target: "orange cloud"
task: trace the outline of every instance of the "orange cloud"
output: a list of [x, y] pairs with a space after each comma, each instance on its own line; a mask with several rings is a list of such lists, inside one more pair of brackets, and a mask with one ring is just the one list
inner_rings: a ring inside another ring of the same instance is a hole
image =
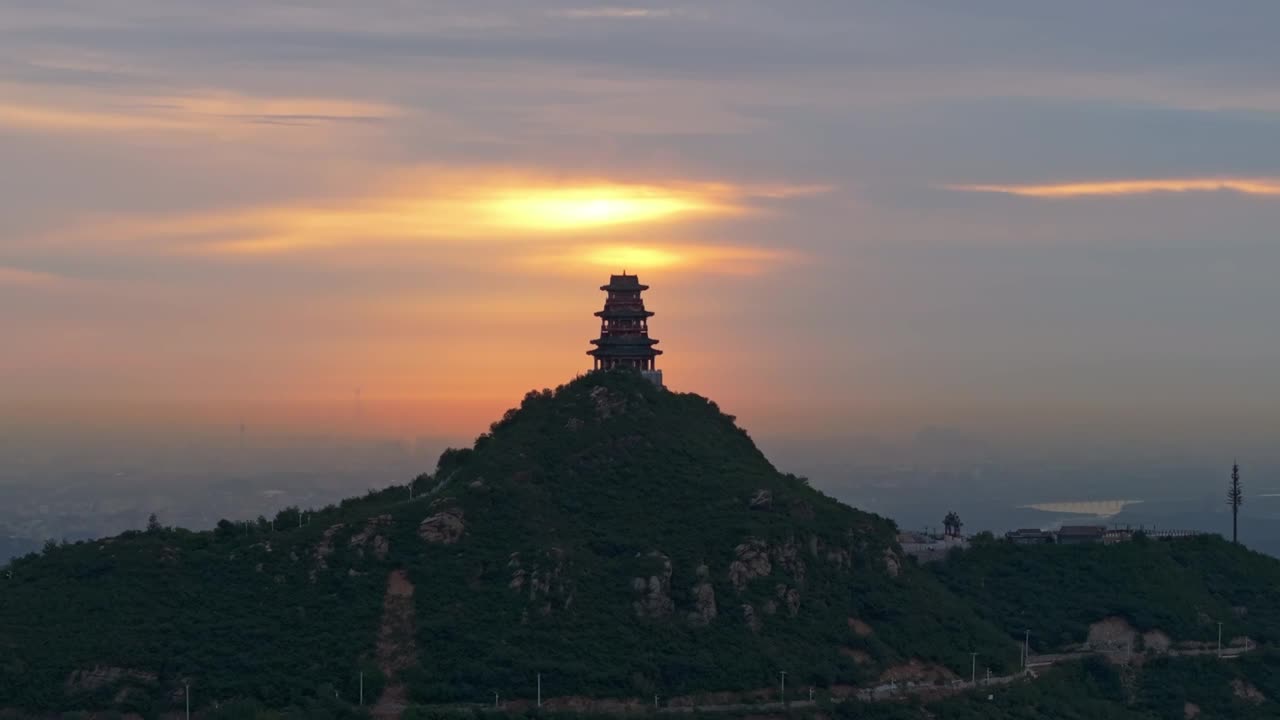
[[1025, 197], [1048, 198], [1065, 198], [1095, 196], [1122, 196], [1161, 193], [1205, 192], [1229, 191], [1247, 195], [1270, 196], [1280, 196], [1280, 178], [1245, 178], [1209, 177], [1205, 178], [1171, 178], [1086, 181], [1062, 183], [1017, 185], [996, 185], [982, 184], [945, 186], [950, 190], [1007, 194]]
[[720, 274], [741, 275], [756, 275], [779, 263], [794, 259], [794, 254], [772, 249], [701, 244], [659, 244], [659, 245], [595, 244], [565, 249], [559, 252], [531, 257], [525, 260], [525, 264], [538, 268], [553, 268], [560, 271], [577, 274], [605, 269], [616, 271], [624, 269], [634, 273], [659, 270], [666, 272], [690, 270]]
[[719, 183], [672, 181], [631, 182], [590, 178], [567, 179], [529, 171], [431, 168], [403, 174], [362, 196], [324, 203], [238, 209], [224, 212], [162, 216], [101, 218], [79, 231], [73, 239], [164, 244], [173, 250], [229, 255], [275, 254], [349, 246], [425, 245], [490, 243], [503, 245], [552, 239], [561, 242], [626, 227], [658, 226], [753, 213], [752, 200], [815, 192], [814, 188], [753, 187]]
[[25, 289], [58, 290], [72, 288], [76, 283], [72, 280], [63, 276], [5, 266], [0, 266], [0, 288], [7, 287], [15, 287]]
[[209, 91], [167, 96], [144, 95], [125, 97], [87, 93], [46, 95], [23, 86], [0, 86], [0, 126], [35, 132], [72, 132], [191, 131], [242, 134], [282, 126], [314, 126], [338, 122], [360, 122], [390, 118], [399, 114], [396, 108], [387, 105], [330, 98], [298, 97], [263, 98], [222, 91]]

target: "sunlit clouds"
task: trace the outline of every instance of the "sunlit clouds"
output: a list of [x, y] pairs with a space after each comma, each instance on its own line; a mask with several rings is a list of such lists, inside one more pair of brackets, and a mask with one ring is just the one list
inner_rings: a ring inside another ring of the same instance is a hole
[[28, 290], [65, 290], [75, 286], [75, 282], [68, 278], [53, 274], [0, 265], [0, 289], [8, 288]]
[[360, 3], [259, 0], [0, 0], [0, 358], [0, 426], [15, 404], [65, 420], [92, 402], [105, 422], [152, 402], [191, 418], [220, 403], [231, 420], [273, 403], [303, 430], [313, 409], [362, 387], [365, 398], [408, 409], [404, 432], [478, 432], [530, 387], [554, 386], [586, 368], [605, 278], [626, 269], [647, 282], [671, 387], [710, 394], [754, 430], [767, 426], [851, 433], [840, 417], [962, 424], [1006, 408], [1089, 418], [1088, 408], [1180, 407], [1187, 418], [1210, 406], [1262, 407], [1273, 428], [1280, 401], [1270, 382], [1280, 355], [1274, 315], [1280, 205], [1280, 96], [1274, 81], [1280, 4], [1257, 3], [1250, 23], [1207, 3], [1185, 3], [1152, 25], [1150, 3], [809, 3], [801, 13], [788, 3], [732, 0], [366, 0]]
[[[180, 215], [101, 218], [75, 233], [82, 238], [111, 239], [125, 246], [143, 246], [159, 252], [249, 256], [294, 253], [348, 247], [366, 251], [382, 246], [433, 247], [437, 246], [500, 247], [509, 254], [521, 246], [541, 247], [571, 240], [596, 244], [609, 242], [611, 232], [628, 228], [672, 229], [703, 220], [726, 219], [765, 211], [755, 201], [778, 201], [828, 190], [818, 186], [754, 186], [712, 182], [666, 181], [633, 182], [555, 177], [524, 170], [432, 168], [406, 172], [372, 188], [370, 194], [320, 203], [234, 209]], [[653, 267], [684, 266], [717, 260], [741, 267], [767, 259], [763, 254], [716, 252], [668, 243], [669, 249], [633, 246], [624, 252], [616, 242], [574, 258], [597, 265], [631, 256]]]
[[272, 129], [299, 129], [337, 123], [368, 123], [395, 117], [399, 111], [390, 105], [342, 99], [306, 97], [259, 97], [225, 91], [198, 91], [169, 95], [125, 95], [83, 91], [71, 92], [0, 84], [0, 128], [45, 133], [73, 132], [86, 133], [110, 133], [143, 131], [216, 133], [222, 136], [237, 137]]
[[593, 272], [597, 274], [622, 270], [644, 273], [659, 272], [666, 274], [691, 271], [708, 274], [729, 275], [756, 275], [797, 259], [795, 252], [774, 249], [730, 246], [700, 243], [659, 243], [648, 245], [636, 245], [605, 243], [589, 245], [531, 257], [526, 264], [531, 269], [585, 275]]
[[666, 8], [619, 7], [597, 7], [593, 8], [576, 8], [553, 10], [549, 14], [555, 17], [560, 17], [577, 20], [604, 19], [620, 20], [666, 18], [677, 14], [674, 10]]
[[1199, 178], [1166, 178], [1088, 181], [1042, 184], [1012, 185], [979, 184], [969, 185], [948, 185], [947, 189], [970, 192], [994, 193], [1037, 198], [1067, 198], [1097, 196], [1122, 196], [1164, 193], [1213, 192], [1232, 192], [1246, 195], [1269, 196], [1280, 196], [1280, 178], [1203, 177]]

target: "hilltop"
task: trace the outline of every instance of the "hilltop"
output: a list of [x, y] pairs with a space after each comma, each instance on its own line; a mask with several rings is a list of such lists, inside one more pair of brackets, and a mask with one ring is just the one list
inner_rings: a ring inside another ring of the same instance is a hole
[[[747, 702], [774, 697], [784, 670], [789, 694], [815, 688], [832, 698], [885, 682], [945, 683], [968, 676], [974, 651], [996, 675], [1019, 669], [1023, 627], [1034, 627], [1036, 652], [1068, 648], [1087, 640], [1090, 624], [1118, 614], [1144, 631], [1157, 628], [1177, 641], [1202, 640], [1221, 612], [1232, 612], [1231, 635], [1276, 638], [1277, 613], [1268, 595], [1280, 564], [1209, 539], [1198, 544], [1132, 543], [1113, 572], [1108, 547], [1084, 550], [983, 546], [926, 570], [904, 557], [892, 521], [848, 507], [773, 467], [733, 419], [704, 397], [661, 389], [631, 372], [594, 372], [556, 389], [530, 393], [469, 448], [445, 451], [434, 471], [401, 485], [315, 511], [286, 510], [273, 519], [197, 532], [156, 527], [107, 539], [49, 548], [11, 563], [0, 608], [0, 706], [42, 712], [108, 708], [150, 715], [181, 706], [189, 684], [195, 708], [242, 703], [298, 708], [305, 717], [357, 716], [360, 693], [381, 717], [413, 705], [490, 704], [496, 692], [510, 711], [527, 707], [541, 690], [550, 708], [634, 709], [652, 704]], [[1122, 570], [1161, 556], [1183, 571], [1147, 592], [1152, 575]], [[1177, 589], [1206, 575], [1233, 583], [1227, 592]], [[1082, 603], [1089, 594], [1095, 575], [1111, 586], [1097, 603]], [[1028, 612], [1043, 624], [1026, 626]]]

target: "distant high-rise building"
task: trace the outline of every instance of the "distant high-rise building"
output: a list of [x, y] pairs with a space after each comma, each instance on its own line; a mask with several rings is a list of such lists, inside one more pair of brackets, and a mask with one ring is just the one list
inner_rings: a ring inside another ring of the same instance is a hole
[[662, 372], [655, 367], [656, 356], [663, 352], [653, 347], [658, 341], [648, 337], [647, 319], [655, 314], [645, 309], [641, 293], [650, 287], [639, 283], [637, 275], [629, 275], [625, 273], [619, 275], [612, 275], [608, 284], [599, 288], [607, 294], [604, 309], [594, 314], [601, 319], [600, 337], [590, 342], [597, 347], [586, 352], [594, 357], [594, 369], [635, 368], [658, 385], [662, 386]]

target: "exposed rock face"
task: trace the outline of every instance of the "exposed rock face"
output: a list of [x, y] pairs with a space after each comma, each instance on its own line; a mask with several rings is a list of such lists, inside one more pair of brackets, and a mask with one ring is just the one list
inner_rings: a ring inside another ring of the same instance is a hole
[[873, 634], [873, 629], [865, 622], [857, 618], [851, 617], [847, 619], [848, 628], [858, 637], [867, 637]]
[[458, 542], [465, 530], [464, 515], [460, 508], [451, 507], [431, 515], [423, 520], [418, 529], [419, 536], [428, 543], [449, 545]]
[[757, 489], [749, 502], [749, 508], [756, 510], [767, 510], [772, 506], [773, 498], [772, 492], [766, 489]]
[[851, 659], [856, 664], [871, 664], [873, 660], [869, 653], [863, 650], [843, 646], [837, 651], [842, 655]]
[[1188, 701], [1184, 703], [1184, 718], [1191, 720], [1198, 717], [1201, 713], [1201, 708], [1196, 704]]
[[327, 558], [334, 552], [333, 543], [333, 539], [336, 533], [345, 527], [343, 524], [336, 524], [327, 528], [323, 531], [321, 541], [316, 547], [314, 553], [314, 557], [315, 563], [309, 574], [310, 579], [313, 583], [316, 579], [317, 571], [328, 569]]
[[760, 619], [753, 606], [749, 604], [745, 604], [741, 606], [744, 621], [752, 633], [758, 633], [762, 624]]
[[1142, 635], [1143, 646], [1146, 651], [1159, 654], [1167, 653], [1171, 646], [1171, 640], [1168, 635], [1161, 631], [1157, 630], [1153, 630], [1147, 632]]
[[790, 588], [785, 592], [784, 600], [790, 616], [795, 617], [799, 612], [801, 601], [801, 596], [799, 591], [794, 588]]
[[1086, 642], [1087, 648], [1097, 651], [1124, 651], [1132, 648], [1137, 634], [1135, 630], [1123, 617], [1110, 617], [1090, 625]]
[[385, 560], [389, 550], [389, 542], [380, 532], [381, 528], [393, 525], [393, 517], [387, 513], [369, 519], [363, 529], [351, 537], [349, 544], [354, 547], [361, 548], [369, 547], [377, 559]]
[[654, 550], [649, 556], [660, 561], [661, 565], [659, 572], [646, 578], [640, 577], [633, 578], [632, 588], [642, 595], [632, 603], [637, 617], [655, 619], [667, 617], [675, 609], [670, 593], [670, 584], [672, 573], [672, 565], [669, 557]]
[[708, 581], [709, 571], [706, 565], [699, 565], [695, 572], [699, 579], [692, 589], [692, 593], [694, 600], [694, 610], [688, 614], [689, 623], [698, 626], [707, 626], [717, 617], [717, 610], [714, 586]]
[[1266, 701], [1266, 696], [1257, 688], [1251, 684], [1238, 678], [1231, 681], [1231, 686], [1235, 697], [1253, 704], [1260, 704]]
[[615, 392], [604, 386], [595, 386], [589, 394], [595, 405], [597, 417], [602, 420], [625, 413], [627, 406], [626, 398], [619, 393]]
[[131, 669], [108, 666], [95, 666], [89, 669], [77, 670], [72, 672], [65, 682], [66, 689], [70, 692], [90, 692], [124, 682], [140, 683], [149, 685], [155, 683], [158, 677], [155, 673]]
[[884, 555], [884, 563], [886, 570], [891, 577], [898, 577], [901, 569], [901, 562], [895, 553], [890, 549], [886, 549]]
[[769, 558], [768, 547], [763, 541], [753, 538], [735, 547], [735, 560], [730, 564], [729, 573], [729, 579], [732, 585], [739, 591], [744, 590], [748, 582], [756, 578], [768, 576], [772, 571], [772, 565]]
[[917, 658], [913, 658], [906, 663], [889, 668], [879, 678], [879, 682], [904, 682], [908, 681], [920, 683], [937, 684], [948, 683], [959, 678], [954, 672], [943, 666], [934, 664], [927, 664]]
[[801, 555], [799, 547], [793, 537], [786, 542], [772, 549], [772, 555], [780, 567], [795, 579], [797, 584], [803, 584], [805, 579], [806, 567]]
[[521, 591], [526, 583], [527, 576], [527, 572], [522, 566], [519, 553], [512, 553], [508, 562], [508, 566], [512, 571], [511, 579], [507, 585], [511, 590]]
[[535, 560], [528, 568], [519, 553], [512, 553], [506, 566], [511, 570], [511, 578], [507, 585], [509, 589], [522, 593], [528, 587], [528, 598], [535, 611], [542, 615], [549, 615], [557, 604], [561, 609], [567, 609], [573, 602], [572, 581], [565, 581], [565, 554], [561, 548], [554, 547], [546, 552], [542, 562]]
[[837, 568], [844, 569], [851, 567], [852, 558], [851, 554], [848, 550], [841, 548], [832, 548], [826, 553], [826, 558], [829, 563], [834, 564]]
[[403, 712], [408, 703], [407, 689], [398, 675], [417, 663], [417, 652], [414, 629], [415, 623], [413, 598], [414, 587], [403, 569], [389, 572], [376, 648], [376, 658], [379, 668], [389, 680], [373, 708], [372, 716], [376, 718], [396, 718]]

